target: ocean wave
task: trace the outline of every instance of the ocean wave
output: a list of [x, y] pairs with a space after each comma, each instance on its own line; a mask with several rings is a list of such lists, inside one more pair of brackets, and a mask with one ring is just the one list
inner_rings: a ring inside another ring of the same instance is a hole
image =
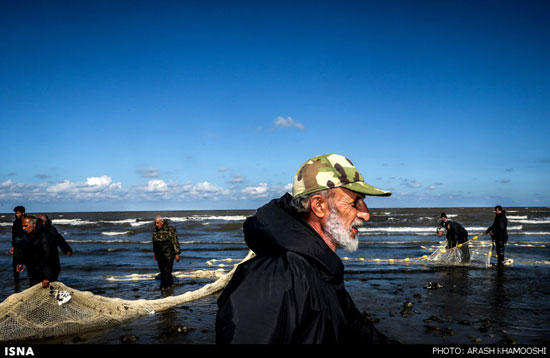
[[199, 221], [216, 221], [214, 220], [223, 221], [244, 221], [248, 217], [241, 215], [227, 215], [223, 216], [201, 215], [191, 215], [193, 216], [181, 217], [166, 217], [167, 220], [174, 222], [178, 222]]
[[97, 224], [97, 222], [84, 220], [78, 218], [76, 219], [54, 219], [52, 220], [52, 224], [57, 225], [74, 225], [72, 226], [81, 225], [92, 225]]
[[129, 231], [125, 231], [121, 232], [101, 232], [102, 235], [108, 236], [112, 236], [127, 235], [131, 232]]
[[141, 226], [155, 223], [152, 221], [140, 221], [138, 222], [132, 222], [129, 224], [133, 227]]
[[547, 218], [543, 219], [534, 219], [530, 220], [524, 219], [513, 219], [507, 218], [510, 220], [508, 221], [513, 223], [530, 224], [550, 224], [550, 219]]
[[[66, 239], [67, 243], [82, 244], [125, 244], [129, 243], [134, 244], [138, 243], [138, 242], [126, 239], [108, 239], [96, 240], [98, 239], [92, 240], [84, 240]], [[150, 243], [150, 241], [147, 242]]]
[[[382, 233], [389, 234], [415, 234], [419, 235], [432, 234], [436, 235], [436, 227], [408, 227], [393, 226], [391, 227], [359, 227], [358, 229], [360, 233], [367, 234], [378, 234]], [[469, 233], [469, 235], [476, 235], [477, 232], [479, 235], [487, 229], [487, 227], [475, 226], [471, 227], [464, 227]], [[523, 230], [523, 226], [521, 225], [507, 227], [509, 232], [519, 231]]]
[[128, 224], [133, 227], [137, 226], [141, 226], [145, 225], [154, 223], [153, 222], [152, 220], [142, 220], [135, 218], [128, 218], [130, 219], [112, 220], [101, 220], [97, 222], [105, 224], [121, 225]]
[[[141, 220], [138, 218], [132, 218], [116, 220], [100, 220], [96, 221], [86, 220], [79, 218], [71, 219], [57, 218], [52, 220], [52, 224], [57, 225], [73, 225], [71, 226], [86, 225], [108, 224], [117, 225], [123, 225], [128, 224], [133, 227], [153, 224], [154, 220]], [[165, 217], [166, 220], [173, 222], [189, 222], [196, 221], [200, 222], [215, 221], [242, 221], [246, 220], [247, 216], [241, 215], [190, 215], [192, 216], [178, 217]], [[10, 222], [2, 222], [0, 226], [9, 226], [13, 224]]]

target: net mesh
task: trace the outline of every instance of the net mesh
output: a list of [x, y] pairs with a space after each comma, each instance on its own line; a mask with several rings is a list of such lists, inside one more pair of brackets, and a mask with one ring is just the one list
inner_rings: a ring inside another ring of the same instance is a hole
[[[196, 300], [222, 290], [230, 280], [237, 266], [227, 273], [203, 271], [199, 273], [202, 277], [216, 277], [215, 281], [193, 291], [189, 291], [180, 295], [152, 300], [127, 300], [100, 296], [87, 291], [80, 291], [69, 287], [60, 282], [52, 282], [49, 290], [43, 288], [38, 284], [22, 292], [11, 295], [0, 304], [0, 342], [6, 342], [76, 334], [114, 326], [128, 320], [137, 318], [165, 310], [184, 303]], [[251, 250], [241, 263], [253, 257], [254, 253]], [[127, 279], [136, 279], [135, 276]]]
[[479, 261], [483, 256], [479, 254], [479, 251], [470, 249], [472, 245], [471, 240], [465, 243], [451, 248], [447, 248], [447, 242], [445, 239], [441, 244], [432, 254], [427, 257], [427, 261], [433, 263], [447, 265], [471, 265]]

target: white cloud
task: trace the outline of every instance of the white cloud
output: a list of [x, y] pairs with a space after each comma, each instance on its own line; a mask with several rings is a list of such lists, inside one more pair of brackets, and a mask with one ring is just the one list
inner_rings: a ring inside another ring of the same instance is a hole
[[287, 117], [286, 119], [281, 116], [279, 116], [274, 122], [275, 127], [288, 128], [292, 128], [302, 130], [304, 130], [304, 125], [298, 122], [294, 121], [291, 117]]
[[73, 182], [65, 180], [49, 186], [46, 183], [31, 190], [29, 188], [24, 192], [28, 194], [32, 192], [37, 198], [55, 200], [67, 200], [76, 199], [80, 200], [95, 199], [121, 199], [125, 197], [126, 192], [120, 182], [113, 183], [111, 177], [104, 175], [100, 177], [88, 177], [85, 182]]
[[230, 191], [221, 187], [217, 186], [214, 185], [207, 181], [196, 184], [195, 186], [194, 186], [191, 193], [195, 195], [203, 196], [218, 195], [225, 195], [230, 193]]
[[156, 180], [149, 180], [144, 190], [150, 192], [162, 191], [166, 191], [168, 189], [168, 185], [164, 181], [159, 179], [154, 179]]
[[121, 182], [114, 182], [110, 176], [105, 175], [95, 177], [88, 177], [82, 181], [63, 180], [56, 183], [45, 182], [40, 184], [30, 184], [18, 183], [11, 179], [0, 182], [0, 199], [4, 202], [12, 202], [16, 204], [24, 202], [29, 203], [35, 202], [48, 203], [79, 201], [85, 205], [86, 201], [100, 202], [104, 200], [127, 201], [175, 201], [182, 202], [198, 200], [256, 200], [261, 199], [269, 200], [280, 196], [287, 192], [292, 190], [292, 183], [281, 186], [270, 186], [266, 181], [255, 185], [245, 186], [239, 183], [240, 179], [233, 182], [231, 188], [225, 188], [208, 181], [198, 182], [199, 183], [166, 181], [159, 179], [152, 179], [141, 185], [133, 185], [125, 187]]
[[54, 185], [47, 188], [46, 191], [52, 193], [57, 193], [69, 191], [74, 187], [74, 184], [67, 180], [62, 181], [64, 182], [60, 182]]
[[17, 184], [16, 183], [16, 182], [11, 179], [9, 179], [5, 181], [0, 183], [0, 187], [10, 187]]
[[268, 184], [266, 183], [260, 183], [259, 185], [255, 186], [248, 186], [241, 190], [241, 193], [253, 196], [254, 197], [263, 197], [267, 195], [268, 189]]
[[90, 186], [101, 187], [105, 187], [109, 185], [112, 181], [112, 179], [108, 176], [105, 175], [101, 177], [93, 177], [87, 178], [86, 183], [86, 184]]

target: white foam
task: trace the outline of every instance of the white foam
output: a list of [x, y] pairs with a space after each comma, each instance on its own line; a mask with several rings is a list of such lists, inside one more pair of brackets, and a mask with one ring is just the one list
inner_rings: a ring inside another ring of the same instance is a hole
[[102, 223], [113, 224], [129, 224], [136, 223], [137, 221], [137, 219], [123, 219], [121, 220], [103, 220], [99, 221]]
[[51, 224], [60, 225], [90, 225], [97, 224], [97, 222], [88, 221], [80, 219], [53, 219]]
[[137, 222], [133, 222], [129, 224], [133, 227], [135, 227], [140, 226], [153, 224], [153, 221], [141, 221]]
[[248, 217], [240, 215], [232, 216], [227, 215], [225, 216], [211, 216], [191, 215], [193, 216], [183, 217], [167, 217], [166, 219], [173, 222], [177, 222], [200, 221], [208, 221], [212, 220], [229, 221], [243, 221]]
[[101, 232], [102, 235], [109, 236], [113, 236], [126, 235], [130, 233], [130, 231], [126, 231], [122, 232]]
[[513, 223], [530, 224], [550, 224], [550, 220], [548, 219], [536, 219], [532, 220], [516, 219], [509, 219], [509, 221]]
[[[94, 240], [81, 240], [67, 239], [66, 241], [69, 243], [77, 243], [84, 244], [97, 243], [101, 244], [110, 243], [118, 244], [123, 243], [130, 243], [135, 244], [135, 241], [128, 240], [122, 239], [114, 239]], [[150, 243], [150, 241], [147, 242]]]

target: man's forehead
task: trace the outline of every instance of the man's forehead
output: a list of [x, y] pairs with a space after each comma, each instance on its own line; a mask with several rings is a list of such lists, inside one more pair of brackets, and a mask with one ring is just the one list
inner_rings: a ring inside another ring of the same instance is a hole
[[353, 201], [354, 201], [359, 198], [364, 199], [366, 195], [352, 191], [346, 188], [338, 187], [340, 188], [335, 188], [330, 190], [335, 190], [335, 194], [338, 195], [342, 196], [344, 198], [348, 198]]

